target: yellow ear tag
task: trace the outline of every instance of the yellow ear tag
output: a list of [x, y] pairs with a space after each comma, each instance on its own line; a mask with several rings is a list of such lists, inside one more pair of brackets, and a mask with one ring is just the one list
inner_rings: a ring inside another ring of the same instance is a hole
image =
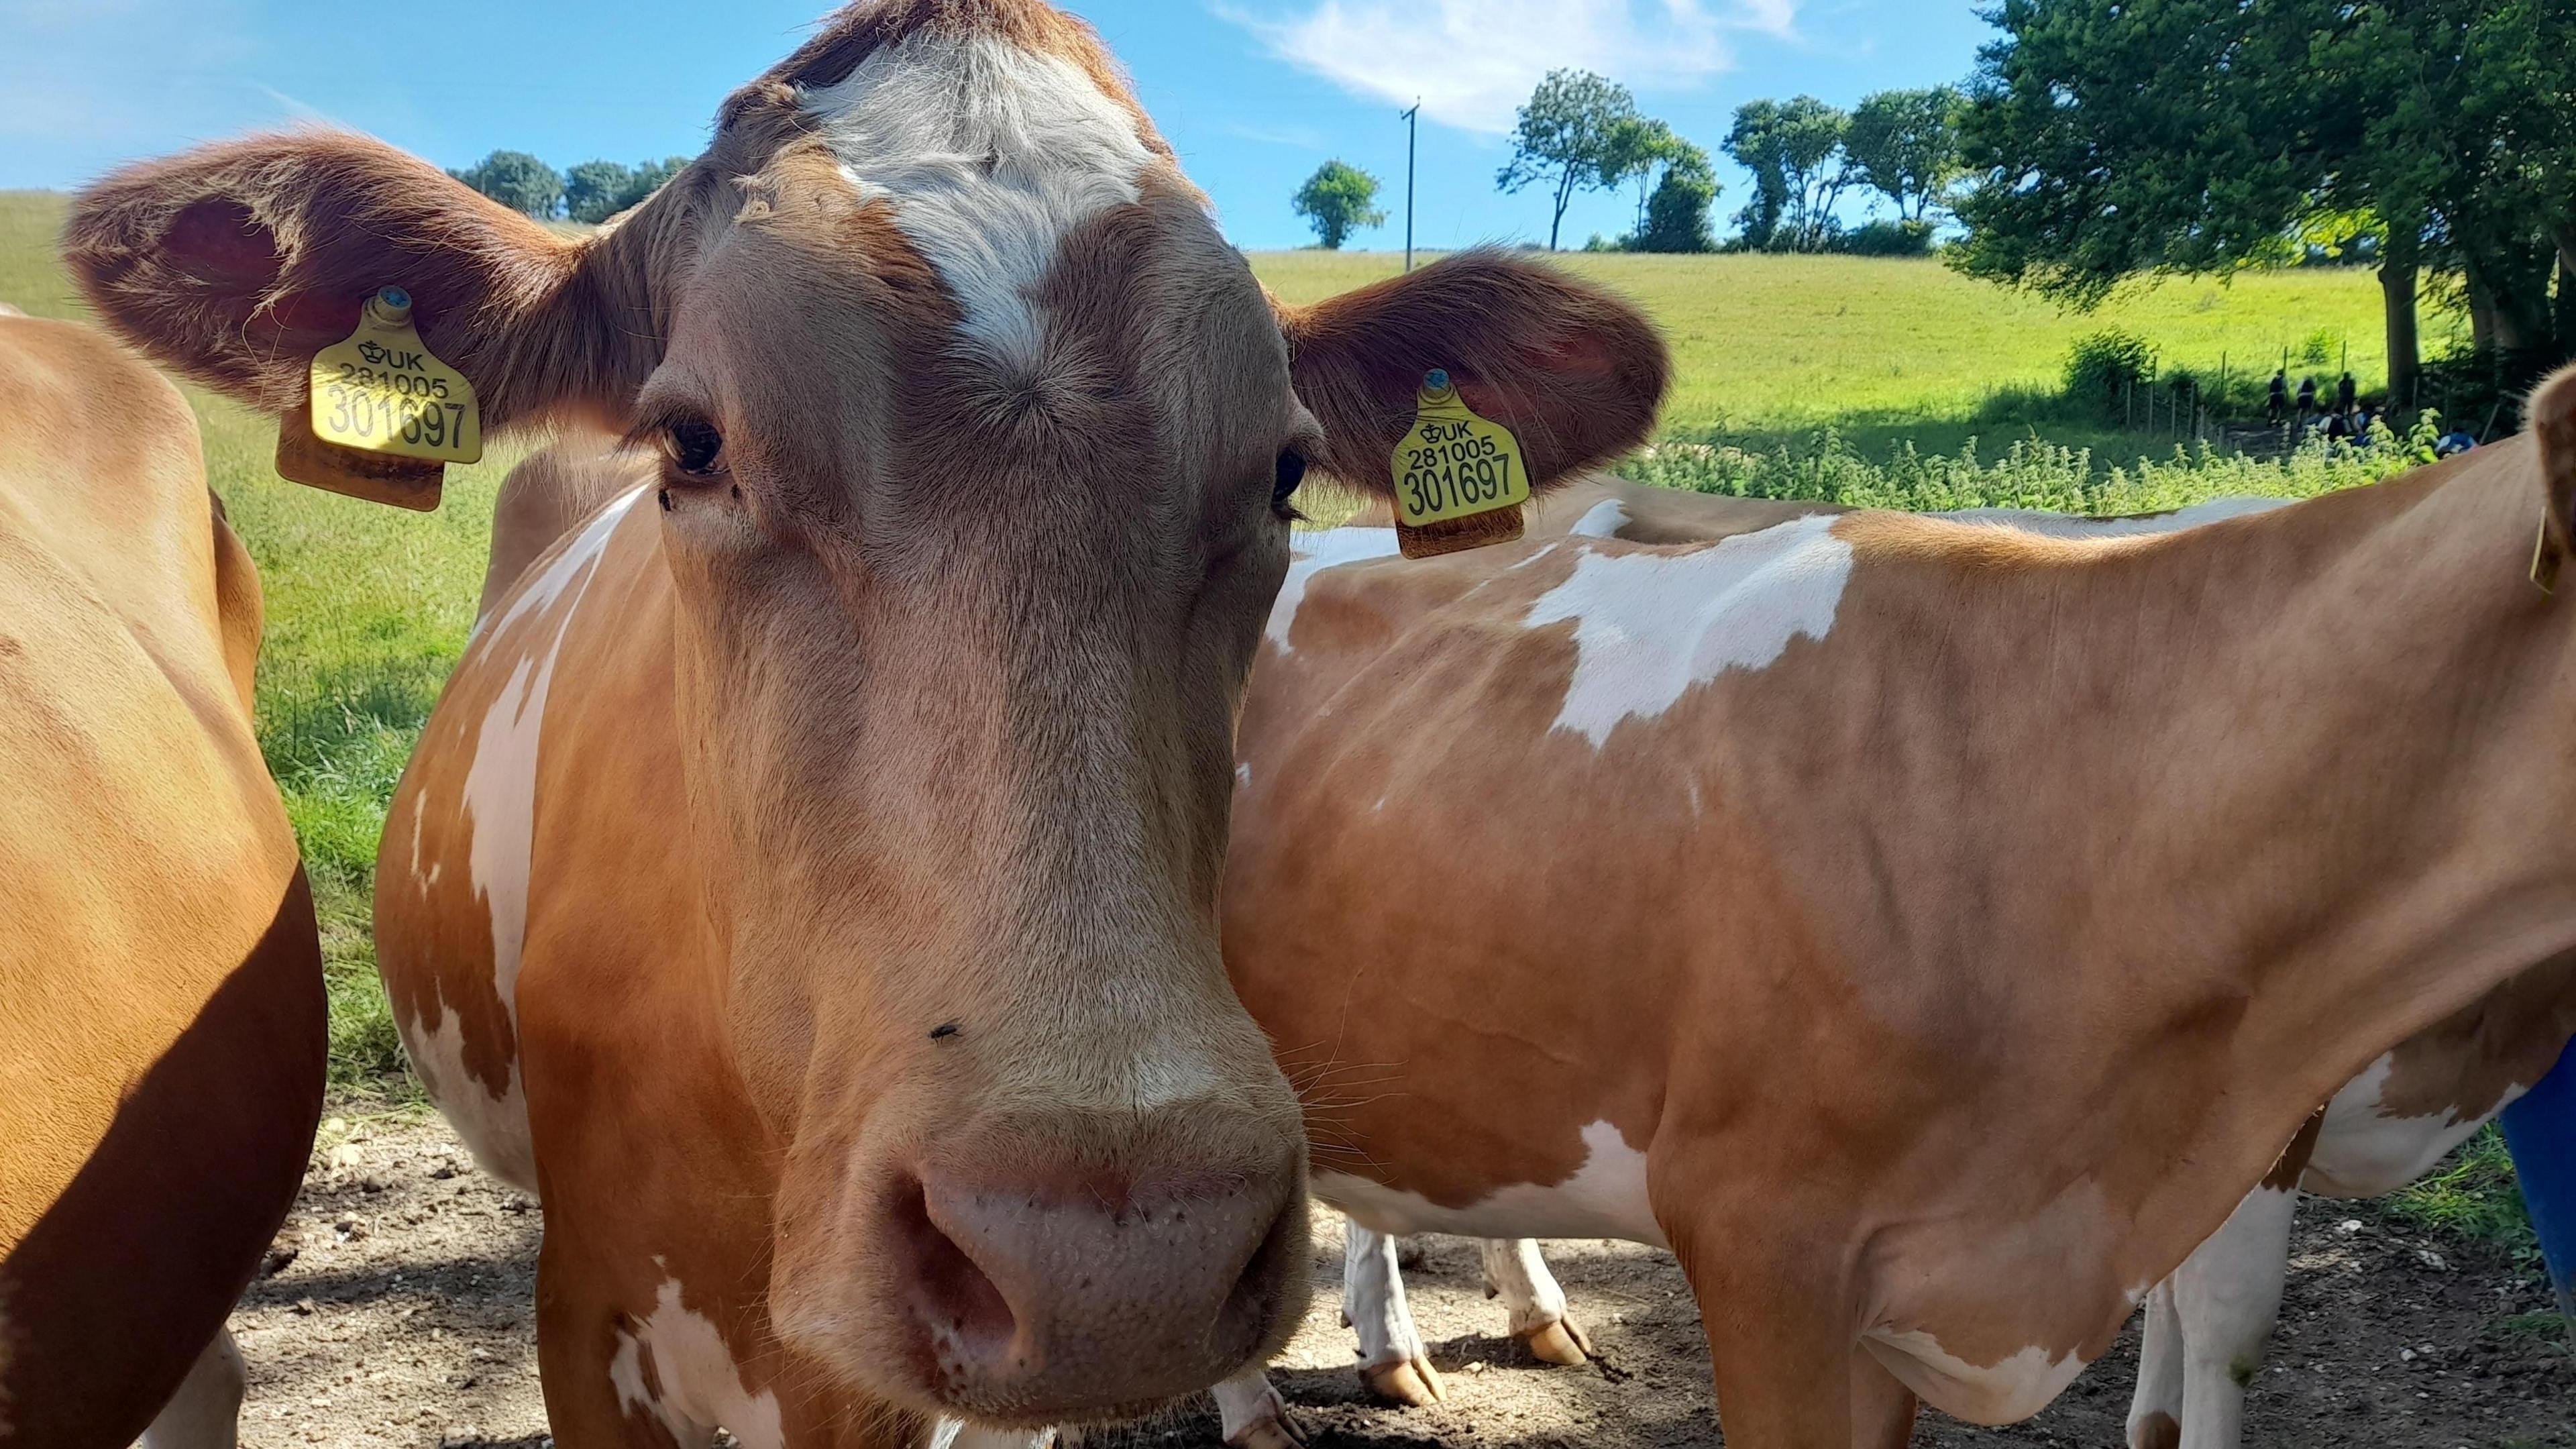
[[1521, 507], [1530, 497], [1529, 477], [1519, 443], [1508, 429], [1472, 412], [1459, 396], [1445, 370], [1432, 369], [1417, 392], [1417, 417], [1394, 451], [1392, 461], [1398, 540], [1404, 557], [1422, 558], [1519, 539], [1525, 531]]
[[309, 408], [281, 419], [276, 469], [289, 479], [373, 500], [423, 510], [436, 508], [445, 464], [478, 462], [483, 452], [477, 399], [465, 376], [431, 354], [415, 330], [410, 297], [402, 288], [387, 286], [365, 301], [356, 330], [346, 339], [316, 353], [309, 368]]

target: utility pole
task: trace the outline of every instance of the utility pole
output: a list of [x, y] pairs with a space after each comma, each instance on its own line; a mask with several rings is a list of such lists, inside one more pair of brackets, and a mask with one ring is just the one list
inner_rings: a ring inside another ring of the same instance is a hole
[[1408, 122], [1407, 189], [1404, 268], [1407, 273], [1413, 268], [1414, 233], [1414, 203], [1415, 141], [1421, 104], [1418, 98], [1414, 106], [1399, 115]]

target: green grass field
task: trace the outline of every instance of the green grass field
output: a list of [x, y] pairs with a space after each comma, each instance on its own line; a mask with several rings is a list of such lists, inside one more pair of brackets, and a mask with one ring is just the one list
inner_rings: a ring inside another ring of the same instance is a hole
[[[2089, 512], [2142, 511], [2230, 493], [2310, 493], [2371, 480], [2399, 462], [2395, 448], [2371, 458], [2316, 452], [2275, 463], [2174, 453], [2142, 464], [2140, 439], [2051, 427], [2044, 442], [1985, 432], [1981, 452], [1963, 452], [1990, 391], [2052, 380], [2069, 338], [2111, 324], [2143, 333], [2176, 360], [2215, 371], [2219, 352], [2268, 355], [2321, 329], [2346, 335], [2365, 386], [2378, 379], [2376, 292], [2367, 273], [2335, 271], [2244, 276], [2231, 286], [2186, 282], [2119, 298], [2098, 317], [2065, 317], [2046, 304], [1963, 280], [1926, 261], [1766, 257], [1674, 258], [1570, 255], [1563, 264], [1636, 297], [1672, 336], [1680, 371], [1664, 442], [1622, 465], [1632, 477], [1713, 491], [1925, 508], [2001, 503]], [[261, 739], [305, 848], [322, 914], [333, 1011], [332, 1079], [345, 1093], [414, 1097], [375, 971], [368, 912], [376, 847], [391, 789], [467, 633], [485, 559], [493, 497], [518, 448], [498, 446], [483, 465], [450, 469], [443, 508], [413, 515], [286, 483], [271, 471], [275, 423], [192, 387], [211, 479], [262, 570], [268, 624], [258, 689]], [[2398, 1200], [2392, 1211], [2529, 1254], [2530, 1235], [2500, 1149], [2490, 1139], [2459, 1166]], [[83, 307], [52, 255], [65, 198], [47, 193], [0, 193], [0, 298], [39, 316], [82, 317]], [[1302, 302], [1393, 273], [1399, 260], [1385, 255], [1296, 252], [1255, 256], [1256, 271], [1284, 298]]]

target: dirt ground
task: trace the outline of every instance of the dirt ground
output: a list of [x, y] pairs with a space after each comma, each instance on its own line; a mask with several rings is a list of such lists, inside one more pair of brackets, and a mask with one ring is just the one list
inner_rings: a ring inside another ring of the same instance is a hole
[[[541, 1215], [529, 1201], [483, 1177], [438, 1118], [411, 1115], [332, 1118], [297, 1209], [233, 1324], [253, 1378], [242, 1442], [249, 1447], [532, 1449], [547, 1445], [532, 1337], [533, 1278]], [[2374, 1445], [2400, 1449], [2576, 1449], [2576, 1362], [2563, 1345], [2512, 1331], [2508, 1318], [2546, 1306], [2536, 1281], [2477, 1250], [2403, 1233], [2365, 1208], [2311, 1201], [2303, 1209], [2281, 1330], [2249, 1403], [2249, 1447]], [[1421, 1239], [1406, 1277], [1418, 1323], [1448, 1384], [1449, 1402], [1428, 1410], [1383, 1409], [1364, 1401], [1337, 1309], [1341, 1222], [1323, 1213], [1315, 1235], [1316, 1307], [1273, 1376], [1323, 1449], [1333, 1446], [1641, 1449], [1719, 1442], [1700, 1329], [1682, 1278], [1667, 1255], [1623, 1244], [1552, 1243], [1548, 1254], [1599, 1354], [1590, 1368], [1542, 1368], [1505, 1334], [1502, 1307], [1483, 1298], [1474, 1245], [1462, 1239]], [[2008, 1443], [2118, 1446], [2135, 1362], [2135, 1331], [2038, 1418], [2006, 1430], [1973, 1429], [1928, 1413], [1915, 1439], [1921, 1447]], [[1213, 1407], [1203, 1402], [1152, 1426], [1087, 1437], [1087, 1449], [1213, 1449], [1219, 1443]]]

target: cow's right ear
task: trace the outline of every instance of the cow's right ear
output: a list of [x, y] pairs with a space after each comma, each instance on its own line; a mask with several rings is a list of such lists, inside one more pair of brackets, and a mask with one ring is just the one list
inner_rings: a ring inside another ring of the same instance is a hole
[[1448, 372], [1468, 408], [1510, 429], [1521, 445], [1533, 486], [1542, 490], [1640, 444], [1649, 434], [1667, 386], [1670, 356], [1658, 332], [1638, 308], [1549, 264], [1491, 249], [1459, 253], [1399, 276], [1304, 307], [1277, 307], [1298, 395], [1326, 432], [1324, 468], [1339, 480], [1377, 495], [1391, 494], [1393, 449], [1414, 422], [1419, 391], [1432, 368]]
[[387, 285], [408, 290], [422, 341], [474, 385], [487, 429], [566, 413], [621, 427], [627, 404], [659, 358], [661, 332], [652, 275], [656, 219], [641, 215], [596, 238], [570, 239], [477, 194], [430, 165], [366, 137], [316, 132], [251, 138], [123, 167], [79, 195], [62, 237], [65, 260], [100, 316], [148, 355], [199, 382], [279, 414], [300, 405], [310, 357], [353, 333], [364, 300]]

